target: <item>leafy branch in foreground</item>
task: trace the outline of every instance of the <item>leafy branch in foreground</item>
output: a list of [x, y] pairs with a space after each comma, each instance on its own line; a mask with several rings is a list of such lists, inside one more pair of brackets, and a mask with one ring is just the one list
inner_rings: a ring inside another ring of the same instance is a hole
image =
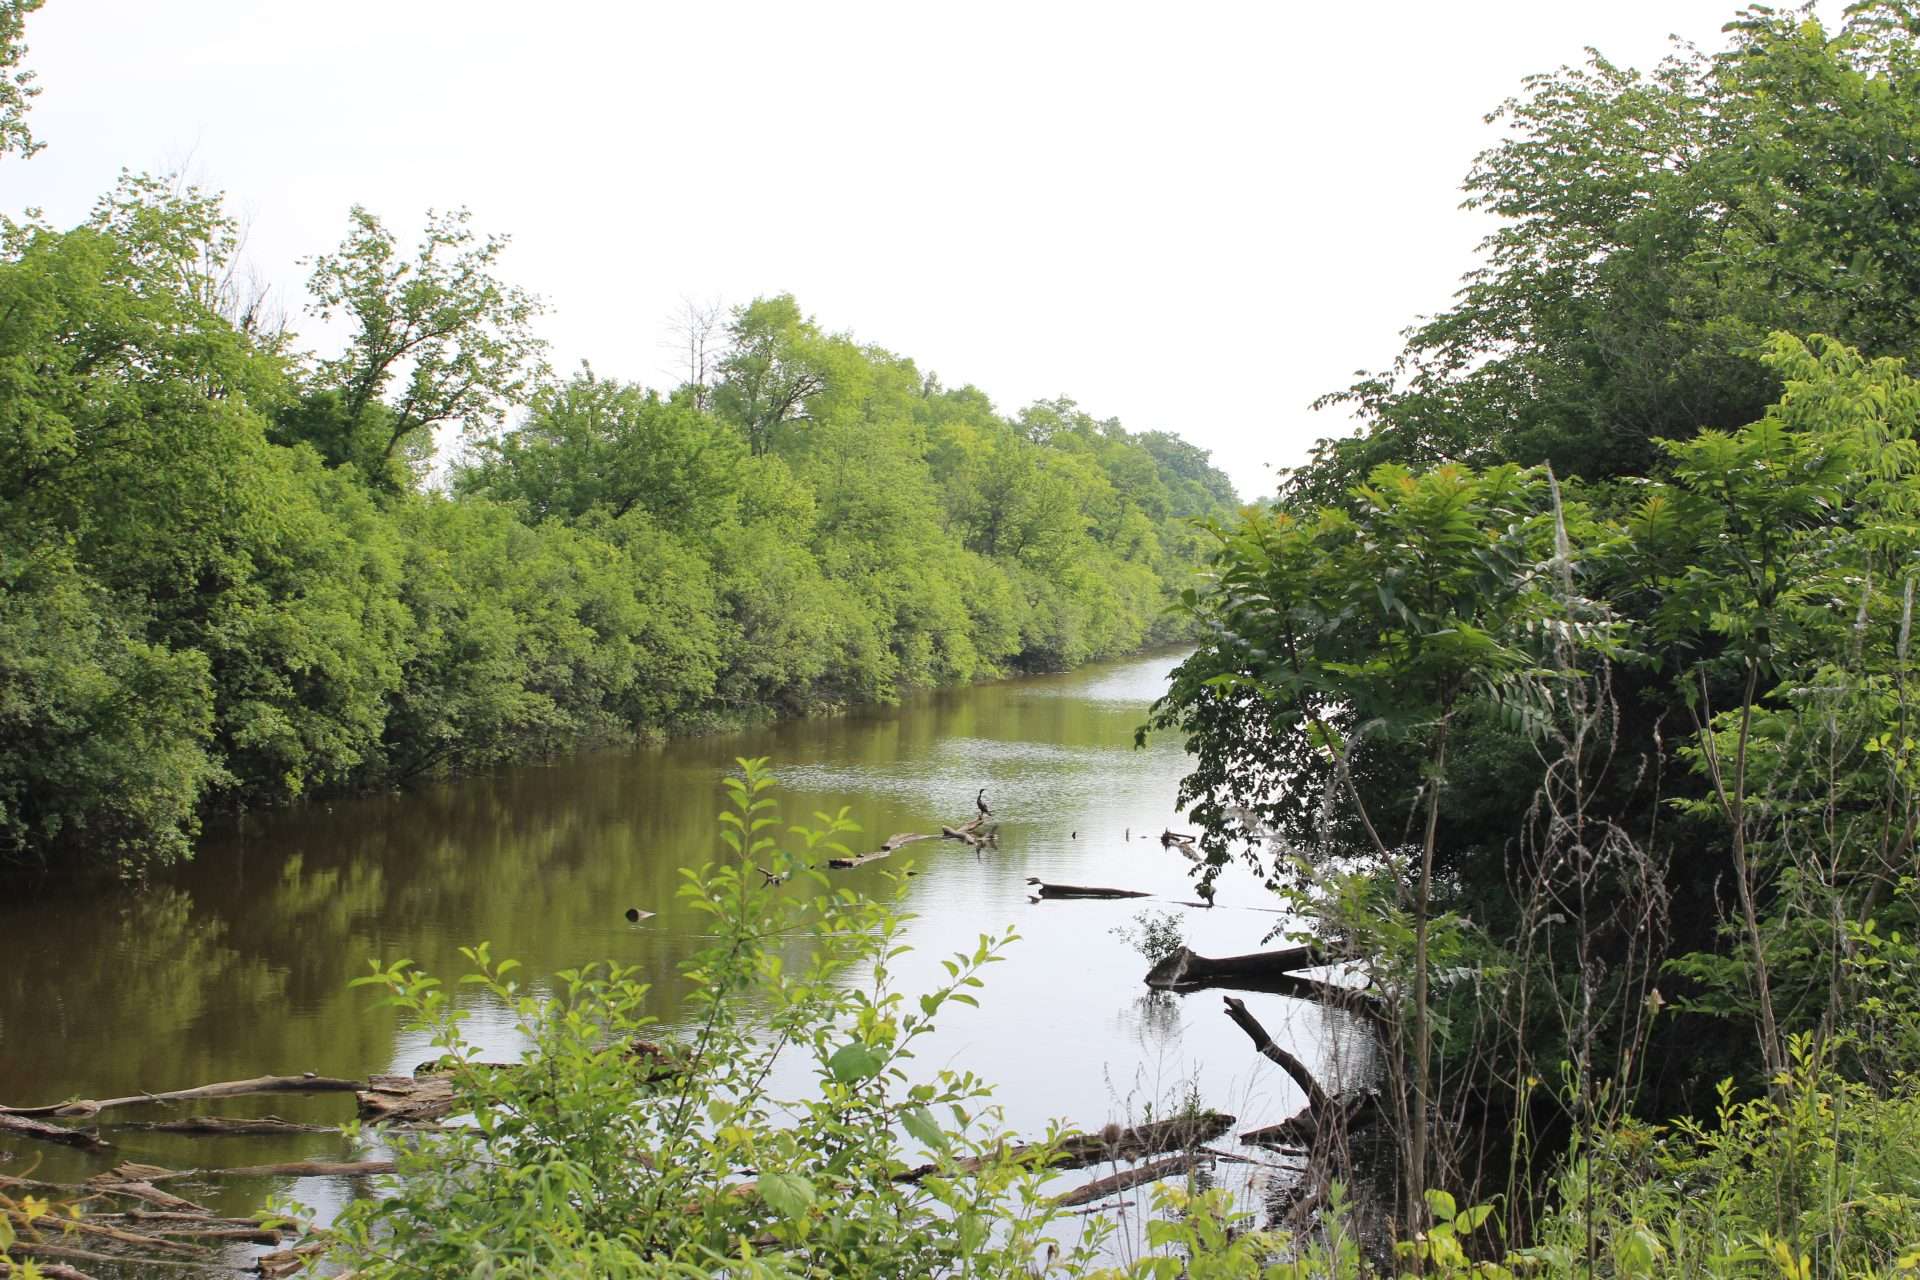
[[[991, 937], [946, 961], [945, 983], [913, 1000], [894, 988], [891, 970], [904, 917], [890, 905], [829, 884], [819, 868], [851, 826], [843, 811], [783, 842], [764, 761], [743, 761], [721, 820], [725, 857], [685, 871], [681, 895], [710, 921], [714, 942], [683, 965], [693, 1018], [686, 1035], [670, 1046], [647, 1044], [649, 989], [634, 969], [604, 964], [561, 973], [544, 987], [523, 986], [484, 944], [465, 952], [474, 968], [463, 980], [509, 1010], [531, 1047], [522, 1070], [489, 1070], [462, 1027], [472, 1010], [437, 980], [401, 960], [358, 981], [380, 987], [440, 1049], [470, 1123], [400, 1149], [398, 1176], [385, 1198], [352, 1204], [337, 1222], [331, 1259], [369, 1277], [459, 1274], [524, 1275], [923, 1275], [1022, 1276], [1084, 1267], [1091, 1244], [1062, 1252], [1048, 1234], [1059, 1213], [1039, 1191], [1052, 1143], [1018, 1148], [1003, 1139], [986, 1085], [967, 1072], [914, 1072], [912, 1051], [944, 1004], [966, 1004], [1013, 934]], [[932, 1164], [916, 1171], [912, 1147], [924, 1148]]]

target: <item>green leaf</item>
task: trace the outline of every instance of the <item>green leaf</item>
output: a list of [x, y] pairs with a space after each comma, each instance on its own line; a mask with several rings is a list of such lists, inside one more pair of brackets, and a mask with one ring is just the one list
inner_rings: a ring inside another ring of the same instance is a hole
[[857, 1041], [844, 1046], [832, 1055], [828, 1062], [828, 1066], [835, 1079], [842, 1083], [850, 1084], [875, 1076], [882, 1068], [882, 1064], [864, 1044]]
[[812, 1183], [802, 1175], [786, 1172], [763, 1173], [758, 1180], [759, 1192], [768, 1205], [785, 1218], [794, 1219], [801, 1217], [816, 1200], [816, 1193]]
[[928, 1147], [943, 1152], [948, 1146], [948, 1137], [928, 1110], [921, 1105], [904, 1109], [900, 1114], [901, 1123], [908, 1133]]

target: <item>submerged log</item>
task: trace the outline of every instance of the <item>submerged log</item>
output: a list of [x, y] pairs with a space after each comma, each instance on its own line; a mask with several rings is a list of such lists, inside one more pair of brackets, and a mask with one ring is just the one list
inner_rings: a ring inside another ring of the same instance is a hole
[[78, 1147], [91, 1150], [103, 1150], [111, 1145], [91, 1129], [73, 1128], [50, 1124], [18, 1115], [0, 1114], [0, 1134], [11, 1134], [20, 1137]]
[[124, 1122], [110, 1126], [117, 1129], [204, 1135], [255, 1135], [337, 1133], [339, 1127], [290, 1122], [275, 1116], [255, 1118], [231, 1118], [215, 1116], [196, 1116], [179, 1120], [158, 1122]]
[[379, 1075], [371, 1077], [364, 1088], [355, 1095], [361, 1119], [382, 1123], [431, 1121], [451, 1113], [456, 1101], [453, 1074], [445, 1071], [427, 1070], [411, 1076]]
[[1053, 1203], [1062, 1208], [1084, 1205], [1124, 1192], [1138, 1186], [1190, 1173], [1196, 1165], [1192, 1156], [1181, 1154], [1095, 1180], [1055, 1198]]
[[225, 1168], [208, 1168], [193, 1170], [189, 1176], [199, 1178], [276, 1177], [362, 1177], [394, 1173], [395, 1163], [391, 1160], [332, 1161], [310, 1160]]
[[304, 1269], [315, 1256], [325, 1253], [329, 1245], [323, 1241], [317, 1241], [262, 1255], [254, 1260], [254, 1270], [266, 1280], [275, 1280], [294, 1275]]
[[[1210, 1110], [1127, 1128], [1112, 1123], [1100, 1132], [1074, 1135], [1059, 1143], [1047, 1165], [1052, 1168], [1076, 1169], [1113, 1161], [1129, 1161], [1174, 1150], [1192, 1151], [1230, 1130], [1236, 1120], [1233, 1116]], [[915, 1182], [941, 1169], [937, 1164], [924, 1164], [901, 1174], [897, 1180]], [[999, 1158], [1023, 1158], [1039, 1149], [1023, 1143], [1004, 1150]], [[956, 1168], [962, 1173], [976, 1171], [987, 1162], [988, 1157], [970, 1157], [957, 1162]]]
[[[198, 1256], [206, 1253], [202, 1247], [190, 1243], [165, 1239], [158, 1236], [131, 1232], [85, 1218], [60, 1217], [57, 1221], [47, 1221], [48, 1226], [57, 1226], [61, 1232], [88, 1236], [138, 1248]], [[5, 1210], [5, 1216], [21, 1227], [32, 1226], [31, 1222], [22, 1210]]]
[[[62, 1264], [49, 1263], [37, 1265], [38, 1274], [46, 1280], [96, 1280], [90, 1274]], [[10, 1277], [20, 1273], [14, 1264], [0, 1258], [0, 1278]]]
[[271, 1093], [349, 1092], [365, 1088], [364, 1082], [321, 1077], [312, 1072], [297, 1076], [263, 1076], [245, 1080], [224, 1082], [159, 1093], [147, 1093], [104, 1100], [83, 1099], [37, 1107], [0, 1107], [0, 1116], [24, 1117], [89, 1118], [106, 1109], [143, 1104], [159, 1104]]
[[1034, 887], [1035, 896], [1044, 899], [1127, 899], [1153, 896], [1149, 892], [1103, 887], [1048, 883], [1033, 877], [1027, 877], [1027, 884]]
[[1146, 975], [1145, 984], [1156, 989], [1201, 988], [1211, 986], [1231, 986], [1238, 982], [1267, 981], [1334, 962], [1317, 946], [1303, 945], [1264, 952], [1217, 958], [1202, 956], [1182, 946], [1153, 966]]
[[1167, 1151], [1192, 1149], [1211, 1141], [1228, 1131], [1235, 1122], [1235, 1117], [1214, 1111], [1204, 1111], [1123, 1129], [1111, 1125], [1099, 1133], [1083, 1134], [1068, 1138], [1060, 1145], [1061, 1157], [1055, 1164], [1069, 1168], [1083, 1167], [1112, 1160], [1133, 1160]]
[[[1317, 1120], [1310, 1108], [1280, 1123], [1248, 1131], [1240, 1135], [1239, 1142], [1278, 1150], [1302, 1152], [1313, 1148], [1325, 1129], [1331, 1129]], [[1381, 1102], [1378, 1094], [1370, 1090], [1350, 1099], [1335, 1102], [1339, 1131], [1350, 1133], [1366, 1127], [1381, 1117]]]

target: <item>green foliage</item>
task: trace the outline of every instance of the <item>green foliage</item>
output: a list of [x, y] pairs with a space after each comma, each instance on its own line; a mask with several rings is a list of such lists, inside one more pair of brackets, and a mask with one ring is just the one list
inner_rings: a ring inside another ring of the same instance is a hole
[[1920, 195], [1920, 51], [1913, 8], [1899, 0], [1853, 4], [1832, 29], [1803, 9], [1753, 7], [1737, 15], [1718, 54], [1685, 47], [1649, 72], [1620, 67], [1594, 52], [1585, 64], [1532, 78], [1491, 117], [1506, 130], [1467, 177], [1468, 203], [1502, 219], [1453, 305], [1413, 328], [1395, 366], [1332, 398], [1357, 408], [1369, 425], [1359, 438], [1322, 442], [1312, 463], [1289, 479], [1286, 493], [1304, 506], [1331, 504], [1382, 461], [1422, 467], [1441, 461], [1551, 463], [1561, 476], [1645, 475], [1660, 462], [1655, 440], [1751, 423], [1780, 392], [1779, 380], [1757, 357], [1772, 331], [1828, 334], [1873, 356], [1903, 356], [1912, 350], [1914, 303], [1920, 296], [1920, 253], [1908, 232]]
[[[0, 859], [132, 868], [184, 855], [207, 802], [269, 803], [610, 740], [899, 697], [903, 692], [1121, 653], [1172, 634], [1159, 612], [1192, 562], [1188, 514], [1222, 512], [1225, 483], [1197, 451], [1049, 409], [1063, 425], [1039, 446], [972, 391], [944, 392], [901, 357], [822, 334], [784, 297], [741, 308], [716, 383], [664, 395], [586, 371], [545, 386], [534, 298], [496, 276], [505, 241], [473, 233], [463, 212], [433, 217], [413, 252], [363, 209], [339, 251], [314, 260], [315, 312], [353, 323], [342, 353], [310, 364], [232, 289], [237, 230], [213, 195], [174, 182], [128, 175], [85, 225], [63, 233], [33, 222], [0, 230], [0, 623], [10, 642], [0, 662]], [[486, 432], [524, 402], [522, 420], [477, 442], [444, 494], [415, 487], [438, 426]], [[980, 518], [971, 495], [985, 486], [997, 506]]]
[[26, 121], [32, 98], [40, 93], [33, 72], [18, 69], [27, 49], [21, 42], [26, 16], [42, 7], [44, 0], [5, 0], [0, 6], [0, 158], [12, 152], [29, 158], [43, 145], [36, 142]]
[[323, 320], [343, 316], [355, 330], [346, 351], [315, 369], [309, 401], [281, 421], [283, 439], [313, 443], [331, 464], [353, 463], [373, 483], [395, 483], [404, 477], [393, 468], [401, 454], [418, 463], [431, 456], [431, 429], [452, 422], [471, 434], [485, 431], [511, 405], [519, 403], [544, 372], [544, 344], [531, 329], [542, 307], [535, 296], [498, 280], [493, 272], [508, 241], [500, 236], [479, 237], [470, 228], [467, 210], [428, 214], [420, 245], [410, 259], [402, 255], [397, 238], [369, 210], [353, 208], [350, 234], [335, 253], [315, 257], [310, 282], [314, 313]]
[[[1920, 1172], [1920, 1102], [1909, 1080], [1887, 1094], [1839, 1078], [1819, 1067], [1801, 1041], [1781, 1088], [1767, 1097], [1737, 1100], [1726, 1085], [1711, 1124], [1684, 1118], [1667, 1128], [1625, 1124], [1570, 1161], [1558, 1187], [1562, 1209], [1542, 1225], [1539, 1242], [1517, 1258], [1538, 1275], [1618, 1277], [1688, 1276], [1877, 1277], [1913, 1274], [1920, 1221], [1910, 1189]], [[1595, 1244], [1589, 1265], [1589, 1227]]]
[[1179, 914], [1170, 911], [1138, 912], [1130, 924], [1113, 928], [1110, 932], [1133, 947], [1152, 965], [1156, 965], [1185, 946]]
[[[714, 942], [683, 965], [695, 1011], [688, 1034], [671, 1046], [646, 1045], [648, 989], [635, 970], [608, 965], [567, 972], [529, 990], [483, 945], [470, 951], [469, 997], [399, 960], [359, 981], [383, 988], [438, 1049], [472, 1125], [422, 1137], [398, 1151], [399, 1178], [380, 1199], [355, 1201], [334, 1225], [331, 1259], [369, 1277], [429, 1274], [552, 1275], [954, 1275], [1027, 1277], [1041, 1261], [1059, 1212], [1038, 1192], [1049, 1144], [1016, 1152], [1002, 1139], [985, 1085], [965, 1072], [919, 1070], [912, 1051], [944, 1007], [968, 1003], [1012, 934], [989, 938], [946, 962], [946, 982], [911, 999], [890, 978], [903, 918], [885, 904], [830, 885], [820, 868], [850, 827], [843, 813], [816, 830], [781, 831], [763, 761], [744, 761], [721, 819], [725, 856], [686, 871], [680, 893], [709, 920]], [[479, 1002], [508, 1008], [532, 1048], [518, 1069], [486, 1068], [461, 1028]], [[1050, 1258], [1044, 1270], [1071, 1274], [1088, 1260], [1085, 1245]]]

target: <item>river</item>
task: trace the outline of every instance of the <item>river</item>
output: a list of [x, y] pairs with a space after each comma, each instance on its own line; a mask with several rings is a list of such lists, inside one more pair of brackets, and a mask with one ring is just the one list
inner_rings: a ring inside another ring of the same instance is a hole
[[[1011, 925], [1021, 937], [990, 970], [978, 1010], [949, 1005], [921, 1062], [967, 1069], [994, 1083], [1010, 1126], [1036, 1134], [1055, 1118], [1088, 1129], [1164, 1111], [1190, 1094], [1252, 1127], [1281, 1119], [1304, 1105], [1296, 1086], [1223, 1015], [1220, 994], [1150, 995], [1141, 982], [1147, 962], [1115, 932], [1144, 911], [1175, 913], [1192, 949], [1215, 956], [1259, 949], [1284, 919], [1251, 873], [1226, 874], [1213, 910], [1194, 906], [1186, 861], [1155, 838], [1181, 821], [1175, 795], [1187, 762], [1178, 740], [1163, 736], [1136, 751], [1133, 734], [1178, 656], [1162, 654], [915, 697], [902, 705], [467, 776], [401, 794], [308, 804], [209, 829], [193, 862], [137, 888], [0, 903], [0, 1102], [16, 1105], [131, 1094], [278, 1072], [348, 1076], [407, 1071], [433, 1053], [349, 979], [404, 956], [450, 979], [464, 970], [458, 948], [484, 940], [535, 976], [605, 958], [640, 966], [655, 985], [665, 1035], [681, 1018], [674, 965], [700, 944], [698, 923], [674, 898], [678, 867], [716, 855], [722, 776], [739, 756], [771, 757], [788, 821], [847, 806], [868, 849], [893, 832], [934, 829], [969, 817], [981, 786], [1000, 824], [999, 847], [975, 852], [948, 841], [910, 845], [885, 862], [833, 874], [877, 889], [906, 863], [918, 869], [905, 890], [913, 961], [896, 967], [905, 991], [928, 987], [939, 958]], [[0, 1170], [70, 1181], [125, 1158], [179, 1169], [353, 1155], [339, 1137], [188, 1137], [107, 1126], [108, 1156], [0, 1139]], [[1277, 1041], [1325, 1073], [1365, 1038], [1339, 1014], [1278, 995], [1247, 996]], [[235, 1214], [286, 1193], [324, 1212], [365, 1188], [323, 1179], [225, 1182], [205, 1200]], [[333, 1123], [349, 1118], [351, 1100], [337, 1096], [243, 1099], [205, 1110]], [[1146, 900], [1030, 901], [1026, 878], [1149, 890]], [[476, 1003], [468, 1031], [495, 1055], [514, 1052], [513, 1030], [495, 1009]], [[102, 1120], [151, 1120], [133, 1107]], [[628, 906], [656, 914], [629, 924]]]

